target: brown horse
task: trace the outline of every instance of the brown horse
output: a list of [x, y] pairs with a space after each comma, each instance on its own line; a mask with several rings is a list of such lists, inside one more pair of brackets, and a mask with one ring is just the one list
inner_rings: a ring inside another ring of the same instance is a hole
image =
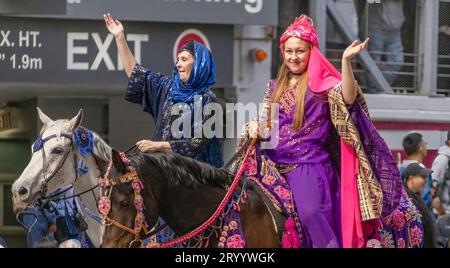
[[[186, 234], [203, 224], [216, 210], [225, 195], [233, 177], [228, 172], [179, 155], [166, 153], [156, 153], [148, 154], [138, 153], [128, 156], [130, 163], [135, 169], [143, 185], [143, 189], [139, 192], [143, 200], [145, 221], [149, 227], [155, 226], [160, 216], [178, 236]], [[129, 173], [130, 169], [117, 152], [113, 150], [112, 157], [112, 168], [109, 178], [113, 186], [109, 188], [108, 194], [111, 206], [105, 226], [102, 247], [129, 247], [135, 239], [144, 239], [144, 232], [133, 233], [137, 211], [135, 204], [135, 193], [131, 184], [119, 179], [123, 175]], [[246, 246], [250, 248], [269, 248], [280, 247], [277, 231], [272, 213], [261, 197], [250, 185], [247, 191], [246, 202], [240, 205], [240, 218]], [[220, 226], [209, 232], [216, 234], [210, 236], [206, 247], [218, 247], [221, 231]]]

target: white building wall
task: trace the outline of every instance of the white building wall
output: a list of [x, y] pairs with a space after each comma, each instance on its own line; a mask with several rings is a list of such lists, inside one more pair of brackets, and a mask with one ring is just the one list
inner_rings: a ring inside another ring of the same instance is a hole
[[374, 94], [373, 94], [366, 94], [365, 96], [372, 119], [379, 121], [394, 121], [423, 122], [450, 123], [450, 98], [407, 95]]

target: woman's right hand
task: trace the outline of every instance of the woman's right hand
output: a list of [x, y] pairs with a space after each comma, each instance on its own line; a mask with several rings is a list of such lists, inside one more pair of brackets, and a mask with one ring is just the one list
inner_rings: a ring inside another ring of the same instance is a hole
[[255, 120], [248, 122], [245, 126], [241, 134], [241, 137], [244, 138], [257, 138], [258, 136], [258, 122]]
[[258, 122], [256, 121], [251, 121], [248, 126], [248, 134], [250, 138], [255, 138], [259, 137], [259, 129]]
[[116, 19], [113, 19], [110, 13], [108, 13], [103, 15], [106, 26], [109, 32], [116, 38], [121, 36], [124, 35], [124, 28], [120, 21]]

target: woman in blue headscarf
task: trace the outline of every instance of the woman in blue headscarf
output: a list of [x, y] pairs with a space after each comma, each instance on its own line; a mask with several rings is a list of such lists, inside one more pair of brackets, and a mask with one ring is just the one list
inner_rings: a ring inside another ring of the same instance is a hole
[[[202, 128], [203, 123], [215, 115], [203, 116], [203, 107], [207, 104], [215, 101], [215, 95], [209, 88], [215, 84], [215, 64], [211, 52], [199, 43], [194, 41], [189, 41], [183, 45], [178, 54], [172, 77], [165, 76], [143, 67], [138, 64], [127, 44], [122, 24], [118, 20], [114, 20], [110, 14], [105, 14], [104, 19], [109, 32], [114, 35], [125, 72], [130, 78], [125, 99], [131, 102], [140, 104], [144, 111], [149, 113], [153, 116], [156, 126], [154, 140], [144, 140], [137, 142], [137, 146], [142, 152], [163, 151], [171, 151], [219, 167], [223, 166], [223, 161], [218, 138], [207, 139], [202, 135], [194, 135]], [[184, 127], [186, 122], [190, 122], [190, 129], [178, 131], [178, 127], [173, 123], [178, 123]], [[184, 111], [180, 114], [172, 115], [173, 108], [179, 111]], [[173, 124], [176, 131], [171, 130]], [[199, 117], [203, 120], [193, 120]]]

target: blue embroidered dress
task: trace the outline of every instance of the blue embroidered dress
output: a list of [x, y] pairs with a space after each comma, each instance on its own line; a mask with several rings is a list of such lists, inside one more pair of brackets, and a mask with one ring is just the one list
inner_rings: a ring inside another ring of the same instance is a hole
[[[144, 111], [150, 113], [153, 117], [156, 125], [155, 134], [153, 138], [156, 141], [167, 141], [171, 146], [172, 150], [176, 153], [219, 167], [223, 165], [222, 154], [218, 138], [207, 139], [205, 138], [195, 138], [193, 129], [200, 126], [194, 124], [194, 117], [192, 113], [184, 116], [190, 116], [192, 124], [191, 138], [185, 138], [177, 139], [173, 137], [171, 129], [172, 122], [184, 115], [171, 115], [173, 105], [189, 105], [190, 111], [194, 111], [194, 102], [177, 103], [173, 101], [173, 93], [174, 79], [159, 73], [155, 73], [148, 69], [137, 64], [134, 68], [130, 77], [126, 94], [125, 99], [133, 103], [140, 104]], [[210, 102], [214, 102], [216, 98], [212, 91], [208, 90], [201, 95], [203, 107]], [[202, 116], [203, 121], [202, 124], [212, 116]]]
[[[203, 108], [209, 103], [215, 102], [216, 98], [210, 88], [215, 82], [215, 65], [214, 60], [210, 52], [199, 43], [194, 42], [194, 48], [195, 60], [193, 64], [189, 81], [186, 83], [181, 83], [177, 68], [174, 66], [173, 76], [169, 77], [152, 71], [136, 63], [130, 77], [125, 98], [127, 101], [141, 105], [143, 111], [150, 113], [154, 119], [156, 127], [153, 140], [158, 141], [167, 141], [175, 153], [204, 162], [216, 167], [223, 167], [223, 159], [218, 138], [207, 139], [202, 135], [201, 139], [194, 134], [194, 130], [202, 127], [204, 123], [214, 115], [207, 116], [203, 116]], [[171, 128], [174, 121], [178, 119], [185, 119], [187, 116], [191, 122], [191, 137], [174, 138]], [[160, 243], [170, 240], [174, 238], [174, 234], [172, 228], [165, 228], [156, 235], [156, 241]], [[190, 113], [184, 113], [176, 115], [171, 115], [172, 109], [175, 105], [182, 111], [189, 110], [183, 108], [189, 108]], [[201, 97], [201, 101], [202, 107], [193, 107], [197, 105], [194, 96]], [[158, 221], [158, 227], [165, 223], [161, 218]], [[194, 122], [194, 118], [202, 118], [201, 122]], [[195, 114], [200, 112], [199, 117]], [[182, 107], [186, 105], [190, 107]]]

